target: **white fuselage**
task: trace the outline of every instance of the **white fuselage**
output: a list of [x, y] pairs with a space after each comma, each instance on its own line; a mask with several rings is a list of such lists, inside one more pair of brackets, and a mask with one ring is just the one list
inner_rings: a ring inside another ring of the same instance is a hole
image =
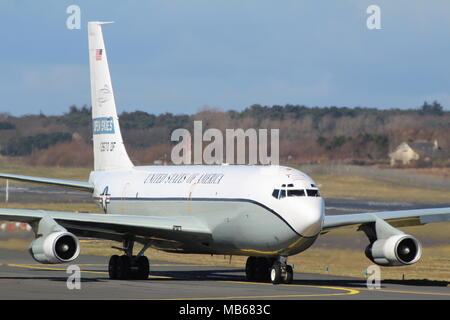
[[181, 252], [272, 256], [277, 255], [291, 255], [305, 250], [314, 242], [321, 230], [324, 216], [324, 203], [313, 180], [305, 174], [295, 169], [279, 166], [235, 166], [229, 165], [207, 166], [151, 166], [113, 171], [92, 171], [89, 181], [95, 185], [93, 197], [107, 214], [114, 214], [160, 216], [193, 216], [205, 223], [212, 232], [212, 240], [207, 243], [196, 243], [194, 239], [189, 243], [177, 244], [166, 242], [162, 239], [154, 239], [152, 244], [161, 249]]

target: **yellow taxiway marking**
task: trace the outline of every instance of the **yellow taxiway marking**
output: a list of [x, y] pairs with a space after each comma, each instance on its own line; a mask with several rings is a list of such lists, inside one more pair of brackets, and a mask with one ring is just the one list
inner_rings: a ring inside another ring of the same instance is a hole
[[[35, 269], [43, 270], [58, 271], [66, 271], [66, 269], [62, 268], [46, 267], [33, 265], [21, 264], [6, 264], [7, 266], [20, 268]], [[102, 271], [81, 270], [81, 272], [87, 273], [102, 274], [108, 274], [108, 272]], [[150, 275], [150, 278], [167, 279], [172, 279], [172, 277], [164, 276], [160, 276]], [[81, 264], [80, 265], [77, 264], [79, 267]], [[86, 264], [84, 265], [88, 265], [90, 264]]]
[[[311, 294], [287, 294], [283, 295], [249, 296], [220, 297], [194, 298], [189, 298], [186, 300], [190, 300], [227, 299], [241, 299], [280, 298], [310, 297], [331, 296], [337, 296], [358, 294], [359, 291], [352, 289], [336, 287], [313, 286], [309, 285], [281, 285], [279, 286], [292, 287], [308, 287], [322, 289], [328, 289], [342, 291], [346, 292], [333, 293]], [[33, 265], [27, 264], [6, 264], [11, 267], [45, 270], [56, 271], [65, 271], [66, 269], [62, 268], [58, 268], [46, 266]], [[241, 281], [234, 281], [220, 280], [216, 282], [219, 282], [241, 284], [266, 285], [274, 286], [272, 284], [266, 283], [247, 282]], [[81, 272], [101, 274], [107, 274], [107, 272], [99, 271], [81, 270]], [[150, 278], [170, 279], [172, 277], [162, 276], [152, 276], [151, 274]], [[176, 299], [160, 299], [163, 300], [178, 300]], [[83, 264], [86, 265], [97, 265], [95, 264]], [[186, 298], [178, 298], [183, 300]]]
[[[318, 286], [308, 285], [286, 284], [281, 284], [276, 286], [291, 287], [307, 287], [311, 288], [335, 290], [345, 291], [346, 292], [330, 293], [304, 294], [291, 294], [251, 296], [239, 296], [217, 297], [204, 297], [190, 298], [160, 299], [163, 300], [211, 300], [234, 299], [261, 299], [265, 298], [269, 299], [274, 298], [289, 298], [314, 297], [337, 296], [343, 296], [359, 294], [361, 290], [362, 291], [384, 292], [389, 293], [411, 294], [416, 295], [429, 295], [446, 296], [450, 296], [450, 293], [440, 293], [417, 291], [394, 290], [386, 289], [378, 289], [358, 288], [358, 290], [342, 287]], [[269, 283], [250, 282], [240, 281], [236, 281], [220, 280], [217, 282], [233, 283], [249, 285], [249, 284], [258, 285], [273, 286], [273, 284]]]
[[[150, 264], [150, 268], [152, 266], [168, 266], [193, 267], [205, 267], [205, 265], [195, 265], [177, 264], [164, 263], [162, 264]], [[81, 266], [107, 266], [104, 264], [98, 264], [88, 263], [84, 264], [76, 263], [76, 265]], [[34, 264], [27, 264], [25, 265], [34, 266], [44, 267], [49, 266], [54, 266], [54, 264], [46, 264], [36, 263]]]
[[173, 267], [178, 267], [176, 266], [183, 267], [209, 267], [206, 265], [197, 265], [181, 264], [169, 264], [165, 263], [167, 264], [150, 264], [150, 267], [154, 266], [158, 266]]
[[[397, 293], [403, 294], [426, 295], [433, 295], [450, 296], [450, 292], [448, 293], [431, 292], [421, 291], [411, 291], [401, 290], [381, 289], [377, 289], [359, 288], [357, 290], [341, 287], [329, 287], [321, 286], [301, 285], [290, 284], [288, 285], [278, 285], [281, 286], [289, 286], [308, 287], [312, 287], [324, 289], [347, 290], [352, 291], [344, 294], [348, 295], [361, 293], [358, 290], [367, 291], [378, 292]], [[221, 281], [224, 282], [230, 282], [246, 284], [252, 283], [250, 284], [269, 285], [273, 285], [269, 283], [240, 282], [236, 281]], [[344, 295], [342, 294], [331, 294], [334, 295]]]
[[[284, 285], [278, 285], [276, 286], [291, 287], [305, 287], [323, 289], [327, 289], [340, 291], [344, 291], [346, 292], [332, 293], [303, 294], [292, 294], [270, 295], [253, 296], [249, 295], [245, 296], [239, 296], [217, 297], [208, 297], [192, 298], [158, 299], [161, 300], [214, 300], [237, 299], [262, 299], [283, 298], [310, 297], [333, 296], [339, 296], [359, 294], [358, 290], [340, 287], [317, 286], [307, 285], [298, 285], [292, 284], [288, 285], [286, 284]], [[274, 286], [270, 283], [251, 282], [237, 281], [220, 280], [216, 282], [222, 282], [226, 283], [259, 285]]]
[[[415, 291], [394, 290], [388, 289], [378, 289], [358, 288], [358, 290], [341, 287], [318, 286], [308, 285], [286, 284], [281, 284], [276, 286], [293, 287], [305, 287], [321, 289], [326, 289], [343, 291], [347, 292], [335, 293], [309, 294], [293, 294], [264, 296], [242, 296], [228, 297], [186, 298], [164, 299], [159, 300], [200, 300], [238, 299], [280, 298], [299, 297], [309, 297], [332, 296], [338, 296], [360, 294], [359, 290], [366, 291], [393, 293], [421, 295], [450, 296], [450, 292], [446, 293], [433, 292]], [[48, 267], [51, 265], [23, 264], [2, 264], [12, 267], [31, 269], [47, 270], [52, 271], [66, 271], [65, 268]], [[273, 286], [273, 284], [269, 283], [223, 280], [218, 280], [218, 282], [252, 285], [260, 285]], [[81, 272], [99, 274], [109, 274], [105, 271], [101, 271], [81, 270]], [[150, 278], [165, 279], [173, 279], [173, 277], [150, 275]], [[79, 266], [104, 266], [104, 264], [76, 264]], [[153, 265], [156, 266], [175, 266], [177, 265], [165, 264]]]
[[157, 299], [150, 299], [153, 300], [226, 300], [249, 299], [263, 299], [286, 298], [291, 298], [314, 297], [319, 297], [343, 295], [348, 295], [345, 293], [339, 293], [335, 294], [326, 293], [322, 294], [295, 294], [277, 295], [255, 296], [238, 296], [220, 297], [216, 297], [184, 298], [179, 298]]
[[371, 291], [376, 292], [398, 293], [402, 294], [406, 294], [425, 295], [431, 295], [446, 296], [450, 296], [450, 292], [448, 293], [434, 292], [414, 291], [397, 290], [385, 289], [373, 289], [363, 288], [359, 288], [359, 290]]
[[[150, 264], [150, 267], [165, 266], [172, 266], [177, 267], [175, 266], [186, 267], [208, 267], [204, 265], [197, 265], [179, 264], [163, 263], [161, 264]], [[27, 264], [25, 265], [34, 266], [44, 267], [47, 266], [54, 266], [54, 264], [46, 264], [36, 263], [34, 264]], [[105, 266], [105, 264], [92, 264], [86, 263], [88, 264], [82, 264], [76, 263], [77, 266]]]
[[[44, 270], [57, 271], [66, 271], [66, 269], [64, 268], [60, 268], [48, 267], [31, 265], [23, 264], [7, 264], [8, 266], [13, 267], [21, 268], [34, 269]], [[92, 273], [103, 274], [107, 272], [93, 271], [85, 270], [81, 270], [81, 272], [87, 272]]]
[[[289, 284], [280, 284], [276, 286], [287, 287], [306, 287], [324, 289], [346, 291], [348, 292], [343, 293], [339, 293], [329, 294], [332, 295], [352, 295], [357, 294], [360, 292], [358, 290], [347, 288], [342, 287], [322, 286], [309, 285]], [[273, 286], [273, 284], [271, 283], [246, 282], [242, 281], [234, 281], [223, 280], [220, 282], [222, 282], [245, 284], [267, 285]]]

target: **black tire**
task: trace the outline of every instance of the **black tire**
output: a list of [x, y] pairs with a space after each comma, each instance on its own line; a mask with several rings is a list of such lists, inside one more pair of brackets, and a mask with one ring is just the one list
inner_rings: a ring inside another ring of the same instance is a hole
[[114, 255], [112, 256], [111, 257], [109, 261], [108, 268], [108, 270], [110, 279], [116, 279], [118, 278], [117, 271], [117, 267], [119, 259], [119, 257], [118, 255]]
[[281, 266], [279, 262], [275, 262], [272, 266], [270, 270], [270, 281], [274, 284], [278, 284], [281, 282], [282, 278]]
[[135, 278], [140, 280], [144, 280], [148, 279], [150, 269], [149, 262], [148, 258], [145, 256], [139, 256], [136, 261], [137, 271], [136, 269], [136, 274]]
[[129, 279], [131, 275], [131, 261], [130, 257], [126, 255], [123, 255], [119, 257], [117, 267], [117, 278], [123, 280]]
[[286, 272], [283, 277], [283, 283], [287, 284], [291, 284], [293, 281], [293, 271], [292, 266], [288, 265], [286, 267]]
[[256, 268], [257, 266], [256, 258], [254, 257], [248, 257], [246, 264], [245, 270], [246, 274], [246, 280], [249, 281], [253, 281], [257, 280]]
[[257, 258], [256, 259], [256, 270], [255, 272], [257, 281], [262, 281], [267, 282], [265, 281], [270, 281], [270, 274], [271, 260], [267, 258], [263, 257], [259, 257]]

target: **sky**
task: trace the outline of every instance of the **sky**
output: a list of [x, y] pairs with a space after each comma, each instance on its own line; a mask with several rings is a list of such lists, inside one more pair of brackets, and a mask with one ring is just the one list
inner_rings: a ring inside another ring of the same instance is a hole
[[[288, 0], [176, 0], [118, 1], [2, 0], [0, 6], [0, 113], [58, 115], [68, 111], [70, 105], [90, 105], [89, 71], [87, 41], [87, 21], [116, 21], [103, 30], [118, 112], [140, 110], [157, 114], [166, 112], [192, 114], [207, 107], [223, 110], [241, 110], [253, 104], [270, 105], [300, 104], [310, 106], [334, 106], [390, 108], [418, 108], [426, 101], [438, 101], [448, 110], [450, 105], [450, 2], [446, 0], [427, 1], [423, 0], [344, 0], [336, 1]], [[80, 7], [80, 29], [68, 29], [66, 23], [71, 14], [66, 11], [71, 4]], [[380, 7], [380, 29], [369, 29], [366, 21], [373, 15], [366, 11], [371, 4]]]

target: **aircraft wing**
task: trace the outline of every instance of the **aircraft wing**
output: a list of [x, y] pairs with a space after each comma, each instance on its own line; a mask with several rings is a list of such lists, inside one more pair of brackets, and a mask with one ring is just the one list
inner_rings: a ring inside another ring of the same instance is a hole
[[398, 227], [420, 225], [428, 223], [450, 221], [450, 208], [434, 208], [430, 209], [423, 209], [409, 210], [393, 211], [375, 212], [339, 215], [325, 216], [322, 231], [327, 232], [331, 229], [342, 227], [358, 226], [364, 224], [375, 222], [377, 217], [387, 221], [391, 226]]
[[80, 190], [82, 191], [93, 192], [94, 188], [94, 185], [88, 182], [68, 180], [55, 179], [39, 177], [28, 176], [4, 173], [0, 173], [0, 178], [36, 183], [59, 186], [74, 189]]
[[66, 212], [37, 210], [11, 209], [0, 208], [0, 220], [6, 220], [24, 222], [32, 224], [47, 216], [51, 217], [59, 224], [77, 236], [90, 237], [111, 240], [122, 241], [124, 235], [130, 234], [134, 236], [136, 241], [145, 243], [151, 240], [167, 242], [179, 242], [188, 244], [192, 242], [210, 242], [211, 232], [208, 227], [194, 217], [179, 216], [174, 217], [140, 216], [99, 214]]

